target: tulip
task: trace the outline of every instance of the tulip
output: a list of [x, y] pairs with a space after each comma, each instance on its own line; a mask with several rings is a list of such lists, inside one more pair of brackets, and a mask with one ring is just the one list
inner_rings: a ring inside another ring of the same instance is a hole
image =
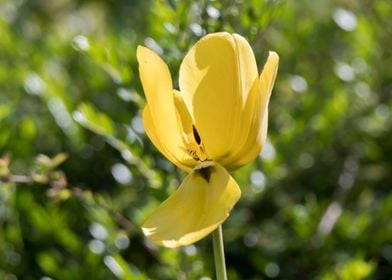
[[207, 35], [200, 39], [189, 51], [181, 63], [179, 74], [179, 90], [174, 89], [168, 67], [158, 55], [146, 47], [138, 46], [137, 53], [140, 76], [147, 103], [143, 111], [143, 122], [146, 133], [158, 150], [170, 161], [188, 174], [178, 189], [163, 202], [142, 225], [142, 229], [147, 238], [153, 242], [168, 247], [177, 247], [191, 244], [201, 239], [216, 229], [228, 218], [230, 211], [239, 199], [241, 194], [239, 186], [229, 173], [254, 160], [260, 152], [266, 140], [268, 117], [268, 105], [277, 72], [279, 57], [275, 52], [270, 52], [262, 71], [259, 76], [254, 54], [248, 42], [240, 35], [221, 32]]

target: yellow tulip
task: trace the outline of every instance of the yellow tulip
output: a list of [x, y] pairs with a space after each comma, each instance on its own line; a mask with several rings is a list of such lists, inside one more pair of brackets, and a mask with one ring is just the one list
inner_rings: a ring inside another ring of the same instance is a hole
[[147, 134], [153, 143], [165, 157], [188, 174], [178, 189], [152, 213], [142, 226], [142, 230], [149, 240], [167, 247], [174, 247], [192, 244], [210, 233], [225, 221], [241, 194], [240, 188], [228, 172], [236, 169], [255, 159], [262, 149], [266, 138], [268, 119], [268, 103], [277, 72], [279, 57], [275, 52], [270, 52], [260, 76], [259, 76], [254, 55], [248, 42], [239, 35], [222, 32], [207, 35], [198, 41], [190, 50], [183, 60], [179, 72], [179, 91], [174, 89], [169, 69], [160, 57], [148, 48], [139, 46], [137, 52], [140, 76], [147, 101], [143, 114], [143, 123]]

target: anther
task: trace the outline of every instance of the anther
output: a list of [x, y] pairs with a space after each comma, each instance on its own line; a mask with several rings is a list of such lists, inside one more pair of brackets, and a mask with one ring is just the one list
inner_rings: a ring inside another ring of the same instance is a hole
[[200, 145], [201, 143], [201, 139], [195, 126], [193, 124], [192, 127], [194, 138], [197, 144]]

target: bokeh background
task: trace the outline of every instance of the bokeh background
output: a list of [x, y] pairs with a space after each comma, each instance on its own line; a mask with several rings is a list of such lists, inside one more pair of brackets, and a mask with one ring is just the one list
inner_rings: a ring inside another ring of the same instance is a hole
[[173, 250], [155, 246], [143, 238], [139, 227], [148, 214], [176, 188], [184, 176], [153, 147], [143, 130], [140, 114], [145, 102], [138, 75], [135, 53], [138, 44], [146, 45], [160, 54], [168, 63], [175, 81], [183, 55], [204, 34], [219, 31], [237, 32], [249, 40], [261, 69], [269, 49], [280, 54], [280, 67], [270, 104], [268, 141], [258, 159], [233, 174], [242, 188], [242, 198], [223, 227], [229, 279], [392, 279], [392, 117], [392, 6], [389, 0], [284, 1], [240, 0], [215, 1], [59, 0], [0, 0], [0, 279], [215, 279], [211, 239], [207, 238], [191, 246]]

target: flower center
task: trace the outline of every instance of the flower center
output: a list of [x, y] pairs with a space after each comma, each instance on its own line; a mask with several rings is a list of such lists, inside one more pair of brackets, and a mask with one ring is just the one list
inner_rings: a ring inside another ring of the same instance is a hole
[[201, 161], [202, 162], [206, 160], [207, 160], [207, 158], [202, 140], [195, 126], [193, 124], [192, 127], [192, 136], [194, 137], [188, 137], [188, 151], [191, 156], [197, 161]]

